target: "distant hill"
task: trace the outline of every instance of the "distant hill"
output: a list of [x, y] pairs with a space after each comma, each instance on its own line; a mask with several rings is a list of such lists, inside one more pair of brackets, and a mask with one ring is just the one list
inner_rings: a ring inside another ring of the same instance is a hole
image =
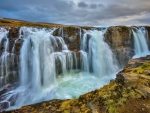
[[45, 28], [54, 27], [66, 27], [67, 25], [58, 24], [52, 23], [37, 22], [30, 22], [23, 20], [15, 19], [7, 18], [4, 18], [0, 19], [0, 26], [16, 27], [27, 26], [42, 27], [47, 27]]

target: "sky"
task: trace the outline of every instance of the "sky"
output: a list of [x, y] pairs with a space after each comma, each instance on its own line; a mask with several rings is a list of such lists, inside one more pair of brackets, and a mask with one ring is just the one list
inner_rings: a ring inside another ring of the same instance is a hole
[[100, 26], [121, 25], [150, 25], [150, 0], [0, 0], [0, 18], [9, 18], [18, 19], [35, 22], [43, 22], [54, 23], [70, 25], [77, 25], [96, 26]]

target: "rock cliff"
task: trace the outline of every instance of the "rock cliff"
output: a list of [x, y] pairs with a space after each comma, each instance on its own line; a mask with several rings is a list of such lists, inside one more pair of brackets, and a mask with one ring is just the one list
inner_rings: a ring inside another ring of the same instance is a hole
[[109, 27], [105, 35], [105, 40], [109, 45], [112, 49], [112, 50], [116, 56], [117, 59], [119, 63], [122, 67], [124, 67], [132, 57], [134, 55], [133, 44], [134, 46], [133, 41], [131, 28], [124, 26], [116, 26], [114, 27]]
[[147, 31], [148, 41], [147, 39], [149, 48], [150, 50], [150, 26], [146, 26]]

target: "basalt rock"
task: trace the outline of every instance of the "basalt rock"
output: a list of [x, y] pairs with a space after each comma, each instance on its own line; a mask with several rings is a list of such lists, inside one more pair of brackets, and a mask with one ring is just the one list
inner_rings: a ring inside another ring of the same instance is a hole
[[149, 50], [150, 48], [150, 26], [146, 26], [147, 34], [147, 35], [148, 41], [147, 39]]
[[[5, 49], [4, 51], [6, 41], [4, 38], [2, 41], [0, 50], [1, 60], [1, 66], [0, 64], [1, 73], [3, 77], [2, 76], [1, 86], [6, 85], [9, 83], [10, 84], [12, 84], [16, 82], [17, 80], [18, 82], [19, 70], [19, 59], [21, 44], [23, 43], [18, 44], [14, 44], [18, 42], [15, 40], [19, 38], [19, 28], [17, 27], [5, 27], [5, 29], [7, 29], [9, 31], [7, 35], [9, 42], [9, 46], [7, 50], [7, 52], [5, 52]], [[3, 58], [3, 63], [2, 61]], [[6, 61], [7, 59], [7, 63]]]
[[56, 36], [61, 36], [64, 40], [65, 42], [68, 46], [69, 50], [76, 51], [80, 50], [80, 29], [77, 27], [64, 27], [62, 28], [58, 28], [58, 29], [54, 31], [53, 35]]
[[115, 26], [113, 27], [109, 27], [106, 33], [105, 34], [105, 41], [108, 43], [112, 50], [118, 60], [119, 63], [122, 67], [125, 66], [132, 57], [134, 54], [133, 45], [133, 41], [131, 28], [124, 26]]

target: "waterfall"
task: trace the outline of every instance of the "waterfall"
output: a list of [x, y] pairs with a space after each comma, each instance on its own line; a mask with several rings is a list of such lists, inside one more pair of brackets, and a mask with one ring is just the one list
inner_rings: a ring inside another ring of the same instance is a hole
[[145, 28], [143, 27], [139, 27], [141, 28], [132, 28], [133, 36], [134, 40], [134, 44], [135, 54], [134, 58], [136, 58], [148, 55], [149, 53], [148, 45], [146, 41], [147, 40], [146, 35], [147, 37], [147, 32]]
[[[83, 36], [80, 28], [81, 49], [78, 54], [72, 51], [68, 50], [67, 46], [63, 38], [57, 36], [53, 36], [53, 32], [57, 29], [44, 29], [28, 27], [22, 27], [19, 32], [20, 34], [18, 38], [14, 42], [11, 53], [13, 56], [15, 53], [15, 45], [18, 40], [24, 40], [20, 52], [20, 62], [19, 87], [0, 96], [1, 99], [4, 98], [0, 103], [0, 104], [7, 103], [10, 109], [18, 108], [22, 106], [39, 102], [46, 100], [57, 99], [63, 99], [76, 98], [80, 95], [88, 92], [100, 87], [109, 82], [110, 79], [113, 78], [118, 69], [116, 61], [108, 45], [104, 41], [103, 31], [93, 30], [84, 30]], [[6, 40], [5, 47], [5, 51], [7, 54], [7, 49], [9, 45], [9, 41], [7, 37], [8, 30], [4, 30], [2, 37]], [[61, 30], [62, 36], [64, 35], [62, 28]], [[14, 63], [14, 58], [12, 55], [12, 59]], [[8, 63], [5, 60], [4, 63]]]
[[[64, 74], [70, 71], [70, 72], [74, 69], [78, 70], [78, 61], [76, 53], [69, 51], [62, 37], [54, 36], [51, 34], [57, 29], [41, 29], [29, 27], [23, 27], [21, 28], [20, 29], [20, 34], [19, 38], [15, 41], [12, 49], [12, 53], [14, 53], [15, 43], [16, 41], [20, 39], [24, 40], [20, 52], [20, 76], [19, 87], [14, 90], [15, 91], [8, 92], [0, 97], [8, 97], [4, 100], [0, 102], [2, 103], [7, 102], [9, 103], [9, 106], [14, 106], [19, 107], [23, 105], [30, 104], [42, 101], [43, 99], [47, 100], [48, 99], [57, 98], [60, 94], [59, 95], [53, 94], [59, 85], [58, 80], [56, 80], [58, 74], [60, 73]], [[9, 98], [12, 98], [12, 102], [9, 102]], [[7, 39], [6, 34], [2, 37]], [[53, 95], [49, 97], [48, 95]], [[7, 42], [6, 45], [8, 45]], [[84, 55], [83, 58], [84, 60]], [[24, 98], [21, 97], [23, 96]], [[29, 100], [31, 101], [26, 101]]]
[[[33, 89], [41, 90], [41, 87], [47, 87], [51, 85], [51, 84], [55, 84], [55, 79], [56, 74], [55, 73], [54, 56], [52, 55], [51, 54], [58, 45], [56, 43], [56, 39], [51, 35], [51, 31], [40, 30], [36, 29], [28, 28], [22, 28], [23, 33], [24, 35], [26, 31], [27, 33], [28, 31], [29, 35], [25, 37], [23, 45], [21, 49], [21, 64], [20, 62], [21, 68], [21, 74], [20, 72], [21, 77], [20, 84], [23, 85], [32, 85], [30, 86], [34, 88]], [[52, 47], [52, 43], [54, 44]], [[49, 70], [51, 69], [52, 71]], [[51, 65], [52, 64], [54, 65]]]
[[94, 74], [99, 77], [111, 75], [111, 74], [116, 72], [118, 70], [118, 66], [117, 61], [113, 55], [113, 54], [108, 45], [104, 40], [104, 36], [102, 31], [94, 30], [88, 30], [87, 32], [86, 30], [83, 36], [81, 47], [81, 48], [83, 51], [87, 51], [88, 61], [87, 59], [88, 63], [85, 65], [89, 66], [87, 67], [88, 69], [86, 70], [90, 70], [93, 71]]
[[80, 60], [81, 64], [81, 69], [85, 71], [85, 72], [89, 72], [89, 65], [87, 53], [81, 50], [80, 53], [81, 55], [80, 56], [81, 62]]
[[7, 83], [7, 80], [9, 72], [9, 40], [7, 36], [8, 35], [8, 31], [6, 29], [2, 28], [0, 28], [0, 45], [1, 47], [4, 43], [4, 47], [3, 51], [0, 51], [1, 56], [0, 59], [0, 63], [1, 67], [0, 72], [1, 70], [0, 75], [0, 88], [5, 84]]
[[[12, 49], [11, 54], [15, 54], [15, 49], [16, 45], [15, 45], [18, 40], [24, 40], [20, 52], [20, 60], [19, 65], [20, 63], [19, 76], [19, 86], [15, 89], [8, 92], [0, 96], [0, 99], [4, 99], [0, 103], [0, 105], [4, 103], [8, 103], [9, 109], [15, 109], [20, 107], [24, 105], [32, 104], [43, 101], [54, 99], [65, 99], [76, 98], [83, 94], [101, 87], [109, 82], [110, 80], [115, 78], [115, 74], [117, 73], [119, 69], [117, 61], [108, 45], [104, 40], [104, 34], [106, 31], [106, 29], [98, 30], [97, 29], [91, 30], [84, 30], [80, 28], [79, 32], [81, 44], [80, 50], [77, 52], [70, 51], [67, 46], [64, 40], [65, 30], [61, 29], [58, 30], [59, 36], [54, 36], [53, 32], [58, 29], [55, 28], [47, 29], [28, 27], [21, 27], [19, 32], [19, 36], [14, 42]], [[9, 45], [9, 41], [7, 37], [8, 31], [3, 29], [2, 36], [5, 41], [5, 51], [9, 51], [7, 49]], [[14, 58], [12, 55], [12, 60], [14, 63]], [[6, 61], [3, 62], [7, 63]]]

